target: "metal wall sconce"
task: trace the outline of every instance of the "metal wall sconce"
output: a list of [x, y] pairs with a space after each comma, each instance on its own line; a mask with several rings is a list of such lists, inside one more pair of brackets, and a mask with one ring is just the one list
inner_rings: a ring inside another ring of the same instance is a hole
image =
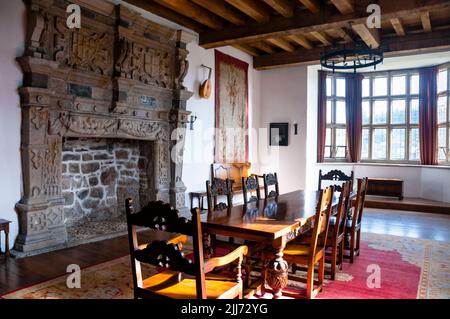
[[297, 122], [294, 122], [293, 127], [294, 125], [294, 135], [298, 135], [298, 126]]
[[197, 119], [197, 116], [196, 115], [192, 115], [191, 114], [190, 119], [188, 122], [190, 125], [190, 130], [194, 130], [194, 124]]

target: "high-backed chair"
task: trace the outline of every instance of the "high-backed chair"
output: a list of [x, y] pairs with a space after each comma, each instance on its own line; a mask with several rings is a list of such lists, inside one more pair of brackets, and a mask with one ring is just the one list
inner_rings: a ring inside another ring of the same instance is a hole
[[[212, 213], [217, 210], [222, 210], [231, 208], [233, 205], [233, 193], [231, 180], [227, 179], [213, 178], [212, 182], [210, 181], [206, 181], [207, 198], [208, 212]], [[210, 246], [205, 245], [206, 252], [206, 256], [209, 257], [213, 256], [217, 247], [220, 247], [230, 249], [230, 247], [225, 242], [217, 240], [215, 235], [205, 233], [204, 238], [205, 244], [209, 242]], [[228, 236], [228, 242], [233, 245], [234, 242], [234, 238]], [[225, 197], [226, 202], [219, 201]]]
[[245, 205], [249, 203], [257, 201], [261, 199], [260, 189], [259, 185], [258, 176], [256, 175], [252, 175], [246, 178], [242, 176], [242, 183], [243, 197], [244, 203]]
[[[215, 210], [222, 210], [233, 206], [233, 193], [232, 188], [231, 181], [228, 179], [213, 178], [212, 181], [206, 181], [207, 200], [208, 210], [211, 212]], [[220, 202], [220, 197], [226, 197], [226, 202]]]
[[[241, 263], [247, 252], [247, 246], [241, 246], [226, 256], [204, 261], [203, 256], [202, 235], [200, 219], [200, 210], [192, 209], [192, 221], [179, 217], [177, 210], [172, 209], [170, 205], [162, 202], [151, 202], [138, 213], [134, 213], [132, 199], [126, 199], [126, 211], [133, 281], [134, 299], [143, 298], [158, 299], [162, 298], [193, 299], [219, 298], [221, 299], [242, 298], [243, 292], [243, 286], [241, 276]], [[139, 245], [136, 230], [137, 226], [146, 227], [152, 229], [181, 235], [167, 241], [154, 241], [147, 245]], [[236, 276], [235, 281], [215, 276], [211, 280], [206, 275], [215, 268], [230, 264], [238, 259]], [[147, 278], [143, 278], [141, 263], [149, 264], [163, 269], [162, 271]], [[187, 236], [191, 236], [193, 240], [193, 262], [183, 254], [183, 245], [187, 240]]]
[[358, 179], [358, 185], [357, 190], [356, 201], [355, 205], [351, 209], [351, 219], [348, 219], [345, 229], [346, 236], [350, 237], [349, 246], [344, 249], [349, 252], [349, 255], [346, 257], [349, 257], [351, 263], [353, 263], [355, 255], [359, 256], [360, 250], [361, 224], [367, 190], [368, 184], [368, 177], [362, 179]]
[[[313, 298], [322, 290], [324, 280], [325, 268], [325, 254], [329, 225], [330, 217], [332, 210], [332, 205], [334, 189], [331, 186], [320, 192], [311, 239], [309, 243], [288, 243], [283, 252], [283, 257], [292, 267], [294, 274], [299, 265], [307, 265], [306, 290], [306, 296], [308, 299]], [[314, 288], [314, 273], [316, 264], [319, 264], [318, 273], [318, 279], [316, 288]], [[292, 279], [304, 282], [304, 278], [293, 277]]]
[[332, 170], [324, 174], [322, 174], [322, 170], [319, 170], [319, 175], [318, 190], [319, 190], [323, 189], [322, 188], [323, 181], [331, 182], [327, 185], [325, 186], [330, 186], [330, 185], [335, 187], [335, 191], [340, 192], [341, 192], [342, 188], [342, 184], [347, 181], [351, 181], [352, 185], [351, 186], [351, 190], [353, 186], [354, 174], [353, 170], [350, 175], [347, 175], [343, 172], [339, 170]]
[[266, 198], [274, 198], [279, 196], [279, 189], [277, 173], [271, 173], [269, 174], [263, 174], [265, 199]]

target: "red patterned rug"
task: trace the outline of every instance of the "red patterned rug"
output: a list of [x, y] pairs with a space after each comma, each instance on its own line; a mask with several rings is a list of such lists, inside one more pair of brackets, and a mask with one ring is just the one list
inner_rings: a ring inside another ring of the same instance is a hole
[[[354, 264], [344, 263], [344, 269], [338, 273], [335, 281], [326, 280], [324, 287], [318, 298], [341, 299], [367, 299], [371, 298], [384, 299], [394, 298], [399, 299], [418, 299], [450, 298], [450, 274], [449, 270], [450, 260], [450, 243], [374, 234], [363, 234], [361, 254], [356, 260]], [[1, 298], [12, 299], [30, 298], [35, 299], [49, 298], [57, 299], [124, 299], [132, 297], [130, 264], [129, 257], [125, 256], [121, 258], [98, 265], [83, 269], [81, 273], [81, 288], [69, 289], [66, 284], [67, 276], [63, 276], [1, 296]], [[299, 292], [303, 295], [302, 284], [290, 280], [287, 290], [292, 293]], [[144, 270], [149, 274], [156, 272], [155, 268], [149, 267]], [[263, 296], [254, 296], [258, 298], [271, 298], [271, 293], [267, 293]]]

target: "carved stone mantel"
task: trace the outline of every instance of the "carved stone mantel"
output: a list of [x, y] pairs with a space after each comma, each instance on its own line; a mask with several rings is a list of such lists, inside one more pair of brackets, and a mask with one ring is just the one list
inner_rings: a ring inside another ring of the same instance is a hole
[[[114, 138], [151, 141], [155, 146], [152, 160], [155, 179], [149, 187], [150, 197], [168, 201], [182, 213], [186, 213], [185, 194], [186, 187], [181, 179], [186, 124], [189, 113], [186, 109], [186, 101], [193, 95], [182, 84], [188, 70], [186, 40], [190, 37], [183, 32], [170, 29], [156, 24], [120, 5], [114, 7], [100, 0], [79, 3], [82, 7], [81, 28], [72, 30], [65, 25], [67, 0], [32, 0], [27, 3], [29, 26], [25, 55], [17, 59], [24, 73], [24, 83], [20, 90], [22, 113], [22, 141], [21, 145], [23, 176], [23, 196], [17, 206], [19, 216], [20, 230], [14, 249], [25, 254], [62, 247], [67, 243], [61, 184], [61, 156], [63, 139], [67, 137], [98, 138]], [[171, 161], [173, 152], [177, 161]]]

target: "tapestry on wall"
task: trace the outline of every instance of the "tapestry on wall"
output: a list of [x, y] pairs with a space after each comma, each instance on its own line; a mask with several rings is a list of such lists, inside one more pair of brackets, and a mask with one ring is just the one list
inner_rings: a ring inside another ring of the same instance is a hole
[[215, 162], [222, 163], [237, 163], [248, 162], [248, 65], [247, 63], [222, 53], [216, 50], [215, 53], [215, 101], [216, 117]]

